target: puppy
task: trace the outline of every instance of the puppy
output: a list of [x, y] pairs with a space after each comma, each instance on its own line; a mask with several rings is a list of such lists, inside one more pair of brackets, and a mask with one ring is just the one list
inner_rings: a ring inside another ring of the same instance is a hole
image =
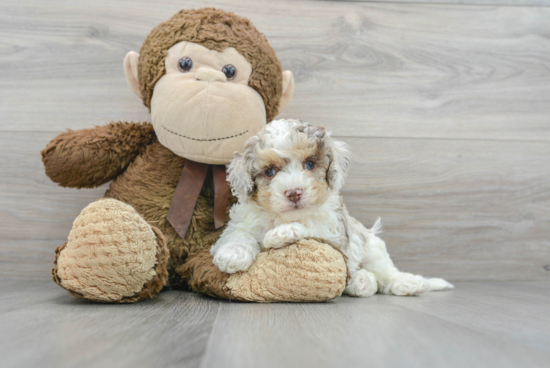
[[247, 141], [244, 154], [237, 154], [228, 168], [228, 180], [239, 202], [232, 207], [230, 214], [231, 219], [227, 227], [217, 242], [211, 249], [214, 264], [223, 272], [231, 273], [247, 270], [251, 265], [262, 248], [279, 248], [305, 238], [322, 239], [340, 248], [347, 257], [347, 264], [351, 277], [345, 292], [349, 295], [367, 297], [377, 292], [396, 295], [416, 295], [424, 291], [450, 289], [454, 286], [442, 279], [437, 278], [427, 279], [419, 275], [401, 272], [395, 267], [388, 253], [384, 242], [376, 235], [382, 230], [379, 219], [370, 230], [350, 216], [339, 193], [344, 183], [350, 162], [350, 154], [344, 142], [334, 141], [324, 128], [289, 119], [272, 121], [262, 132]]

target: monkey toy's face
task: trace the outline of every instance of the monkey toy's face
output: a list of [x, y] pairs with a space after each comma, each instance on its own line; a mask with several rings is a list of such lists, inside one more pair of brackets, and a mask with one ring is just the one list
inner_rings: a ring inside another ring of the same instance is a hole
[[195, 161], [217, 163], [227, 160], [239, 147], [243, 147], [247, 139], [260, 131], [266, 125], [266, 115], [263, 100], [257, 92], [247, 85], [252, 71], [250, 63], [233, 48], [226, 48], [221, 52], [210, 50], [203, 46], [189, 42], [180, 42], [169, 49], [165, 62], [166, 73], [156, 84], [151, 102], [152, 120], [157, 135], [161, 143], [177, 154]]
[[[211, 164], [225, 164], [231, 161], [235, 151], [242, 151], [248, 138], [258, 133], [266, 124], [266, 109], [261, 95], [248, 85], [253, 66], [232, 46], [219, 51], [211, 50], [194, 42], [181, 41], [170, 48], [165, 59], [165, 74], [156, 82], [150, 104], [153, 125], [159, 142], [178, 155], [194, 161]], [[140, 95], [136, 64], [139, 62], [139, 53], [128, 53], [124, 64], [128, 82], [137, 94]], [[288, 72], [283, 72], [283, 91], [279, 108], [283, 108], [290, 99], [293, 87], [292, 74]]]

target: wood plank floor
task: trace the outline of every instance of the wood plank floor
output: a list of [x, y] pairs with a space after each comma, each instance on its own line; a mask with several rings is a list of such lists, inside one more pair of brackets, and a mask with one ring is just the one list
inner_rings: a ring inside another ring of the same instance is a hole
[[342, 297], [330, 302], [318, 304], [258, 304], [220, 301], [196, 294], [177, 291], [165, 291], [156, 299], [132, 305], [106, 305], [89, 303], [71, 296], [52, 282], [9, 281], [0, 283], [0, 364], [3, 368], [50, 367], [235, 367], [297, 367], [301, 368], [346, 367], [450, 367], [547, 367], [550, 357], [550, 282], [491, 282], [459, 283], [454, 291], [430, 293], [416, 297], [400, 297], [377, 295], [367, 299]]

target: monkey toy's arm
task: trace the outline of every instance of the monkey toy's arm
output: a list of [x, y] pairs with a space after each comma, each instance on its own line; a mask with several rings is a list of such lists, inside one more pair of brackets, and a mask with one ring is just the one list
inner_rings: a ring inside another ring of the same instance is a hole
[[75, 131], [70, 130], [60, 134], [50, 142], [42, 152], [42, 159], [45, 166], [46, 174], [55, 182], [65, 187], [84, 188], [93, 188], [110, 181], [124, 171], [127, 167], [145, 147], [155, 139], [155, 134], [152, 125], [148, 123], [133, 123], [113, 122], [108, 125]]

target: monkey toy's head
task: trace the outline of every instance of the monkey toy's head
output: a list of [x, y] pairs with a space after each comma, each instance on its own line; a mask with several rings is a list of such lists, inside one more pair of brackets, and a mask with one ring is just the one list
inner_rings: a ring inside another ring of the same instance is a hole
[[285, 107], [292, 97], [293, 89], [293, 77], [290, 71], [282, 71], [281, 64], [265, 37], [246, 19], [229, 12], [211, 8], [193, 10], [182, 10], [170, 19], [153, 29], [146, 39], [139, 54], [132, 52], [128, 53], [124, 61], [124, 68], [128, 84], [150, 110], [155, 131], [160, 143], [178, 155], [191, 160], [208, 164], [225, 164], [230, 162], [234, 152], [243, 150], [247, 138], [255, 135]]

